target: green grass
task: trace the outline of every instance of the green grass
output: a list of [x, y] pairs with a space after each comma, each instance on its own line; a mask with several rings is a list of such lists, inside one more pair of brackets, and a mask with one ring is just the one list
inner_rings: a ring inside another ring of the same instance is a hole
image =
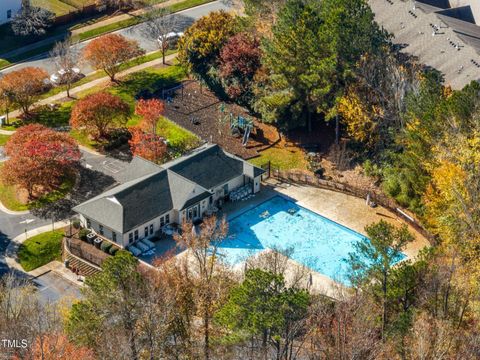
[[95, 0], [59, 0], [61, 1], [72, 6], [77, 8], [80, 9], [85, 6], [87, 6], [95, 3]]
[[[0, 201], [4, 206], [10, 210], [15, 211], [23, 211], [28, 210], [28, 205], [22, 203], [18, 201], [16, 194], [16, 190], [14, 186], [5, 185], [0, 180]], [[3, 163], [0, 163], [0, 174], [3, 166]]]
[[65, 232], [57, 230], [40, 234], [32, 237], [23, 242], [20, 246], [18, 252], [18, 258], [21, 265], [25, 271], [31, 271], [54, 260], [61, 260], [61, 243], [64, 233]]
[[70, 132], [70, 136], [72, 136], [79, 144], [91, 149], [95, 150], [98, 145], [94, 140], [90, 139], [88, 135], [84, 132], [77, 130], [71, 130]]
[[179, 2], [168, 7], [168, 9], [172, 12], [176, 12], [184, 10], [190, 8], [208, 3], [214, 1], [212, 0], [184, 0], [186, 1]]
[[67, 14], [67, 13], [76, 11], [78, 10], [74, 7], [66, 3], [59, 0], [31, 0], [31, 5], [34, 6], [43, 8], [55, 13], [56, 16], [61, 16]]
[[10, 135], [8, 135], [0, 134], [0, 146], [4, 146], [10, 137]]
[[273, 147], [269, 148], [260, 153], [260, 156], [250, 160], [252, 164], [259, 166], [271, 161], [272, 166], [280, 169], [281, 170], [299, 169], [306, 170], [308, 164], [304, 154], [302, 150], [298, 148], [278, 146]]

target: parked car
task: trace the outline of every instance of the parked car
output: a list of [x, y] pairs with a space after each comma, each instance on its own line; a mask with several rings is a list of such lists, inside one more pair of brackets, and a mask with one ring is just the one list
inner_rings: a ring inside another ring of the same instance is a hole
[[[66, 79], [65, 75], [68, 72], [64, 69], [62, 69], [57, 72], [51, 75], [50, 78], [50, 82], [55, 85], [61, 85], [65, 83]], [[76, 81], [84, 77], [85, 76], [81, 73], [79, 68], [75, 67], [71, 69], [71, 71], [74, 75], [74, 81]]]
[[[184, 33], [182, 32], [170, 32], [165, 36], [165, 40], [168, 41], [169, 44], [174, 42], [184, 35]], [[164, 38], [163, 36], [162, 36], [157, 39], [159, 43], [159, 46], [162, 47]]]

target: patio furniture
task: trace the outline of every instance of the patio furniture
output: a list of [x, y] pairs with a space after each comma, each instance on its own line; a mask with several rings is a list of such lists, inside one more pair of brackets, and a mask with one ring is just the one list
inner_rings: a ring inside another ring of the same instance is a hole
[[133, 245], [131, 245], [127, 247], [127, 251], [128, 249], [134, 256], [138, 256], [142, 253], [141, 252], [138, 248]]
[[151, 241], [148, 239], [143, 239], [139, 241], [146, 245], [150, 249], [155, 247], [155, 244]]
[[149, 250], [149, 247], [140, 241], [139, 241], [134, 245], [143, 253]]

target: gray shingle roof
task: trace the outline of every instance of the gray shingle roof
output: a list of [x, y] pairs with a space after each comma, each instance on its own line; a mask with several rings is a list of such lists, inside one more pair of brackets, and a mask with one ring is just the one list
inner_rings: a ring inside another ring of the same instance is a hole
[[135, 157], [124, 173], [125, 182], [77, 206], [73, 210], [86, 216], [120, 233], [125, 233], [172, 209], [181, 210], [211, 196], [210, 189], [244, 174], [256, 177], [265, 171], [225, 152], [218, 145], [204, 145], [188, 155], [159, 166], [141, 158]]
[[199, 151], [178, 161], [168, 163], [163, 166], [191, 181], [207, 189], [210, 189], [224, 183], [233, 178], [243, 174], [243, 161], [229, 156], [217, 145], [210, 145], [203, 148]]

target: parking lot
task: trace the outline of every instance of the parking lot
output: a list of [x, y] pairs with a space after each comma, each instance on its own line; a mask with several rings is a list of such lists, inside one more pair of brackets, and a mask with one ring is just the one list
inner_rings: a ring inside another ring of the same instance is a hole
[[61, 299], [64, 301], [71, 302], [76, 299], [80, 299], [82, 296], [80, 292], [80, 288], [76, 285], [53, 271], [49, 271], [32, 279], [33, 284], [35, 285], [40, 294], [41, 299], [46, 302], [56, 302]]

